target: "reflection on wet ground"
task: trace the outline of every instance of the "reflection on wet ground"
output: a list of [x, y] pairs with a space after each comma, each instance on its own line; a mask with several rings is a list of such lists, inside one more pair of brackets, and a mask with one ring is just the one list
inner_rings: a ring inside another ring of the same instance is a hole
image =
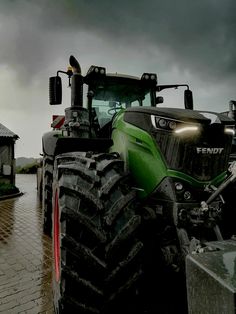
[[36, 175], [17, 175], [16, 180], [16, 184], [25, 195], [14, 199], [0, 201], [0, 313], [8, 314], [21, 313], [53, 313], [51, 281], [51, 239], [42, 233], [42, 213], [41, 204], [37, 197], [36, 182]]

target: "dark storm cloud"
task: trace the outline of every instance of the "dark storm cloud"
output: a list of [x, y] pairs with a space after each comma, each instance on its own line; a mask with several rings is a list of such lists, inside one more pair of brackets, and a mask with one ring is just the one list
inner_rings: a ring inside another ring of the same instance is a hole
[[[48, 77], [65, 66], [71, 53], [78, 57], [84, 72], [86, 67], [93, 63], [106, 66], [108, 70], [137, 75], [147, 71], [158, 72], [160, 83], [166, 84], [188, 82], [194, 92], [195, 108], [222, 111], [228, 110], [228, 101], [235, 98], [236, 68], [235, 53], [236, 43], [235, 0], [180, 0], [176, 1], [170, 0], [122, 0], [118, 1], [104, 0], [0, 0], [0, 93], [1, 121], [21, 137], [16, 150], [18, 156], [37, 156], [41, 149], [41, 138], [43, 133], [50, 129], [51, 114], [64, 114], [64, 107], [48, 107]], [[178, 99], [171, 94], [169, 104], [166, 93], [162, 95], [165, 99], [164, 105], [183, 107], [182, 89]], [[63, 104], [67, 107], [70, 101], [69, 89], [63, 88]]]
[[[155, 55], [155, 48], [167, 58], [169, 67], [173, 65], [181, 70], [196, 74], [204, 79], [208, 77], [213, 81], [226, 76], [235, 78], [236, 70], [236, 60], [235, 56], [236, 42], [236, 20], [235, 16], [236, 4], [235, 0], [218, 1], [214, 0], [204, 0], [192, 1], [186, 0], [174, 1], [166, 1], [155, 0], [147, 1], [121, 0], [116, 2], [107, 0], [63, 0], [55, 1], [43, 0], [39, 1], [15, 0], [0, 3], [1, 18], [0, 33], [1, 44], [0, 57], [0, 63], [6, 63], [19, 72], [20, 71], [26, 76], [33, 73], [38, 68], [46, 67], [54, 59], [58, 57], [58, 51], [70, 45], [72, 49], [79, 46], [79, 42], [70, 42], [70, 34], [76, 34], [76, 32], [92, 33], [103, 40], [109, 41], [111, 45], [123, 45], [125, 49], [139, 49], [148, 50], [152, 49]], [[162, 61], [161, 56], [157, 63]], [[101, 51], [97, 53], [105, 53]]]

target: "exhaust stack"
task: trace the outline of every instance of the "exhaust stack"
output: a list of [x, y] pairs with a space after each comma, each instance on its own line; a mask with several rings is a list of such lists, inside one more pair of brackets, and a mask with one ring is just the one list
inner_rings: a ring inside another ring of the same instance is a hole
[[83, 105], [83, 77], [81, 73], [81, 68], [79, 63], [75, 57], [71, 55], [69, 59], [69, 62], [72, 68], [73, 72], [73, 74], [71, 80], [71, 107], [82, 107]]

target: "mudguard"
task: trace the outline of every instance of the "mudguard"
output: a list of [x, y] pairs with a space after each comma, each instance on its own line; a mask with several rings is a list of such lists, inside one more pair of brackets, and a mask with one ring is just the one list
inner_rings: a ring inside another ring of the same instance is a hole
[[52, 131], [48, 132], [43, 135], [42, 142], [43, 154], [46, 155], [54, 157], [52, 156], [54, 156], [57, 143], [59, 136], [61, 136], [61, 132], [59, 131]]
[[45, 133], [43, 137], [43, 151], [44, 155], [52, 156], [53, 157], [59, 154], [76, 151], [83, 152], [91, 151], [92, 152], [107, 152], [110, 147], [112, 146], [113, 142], [111, 139], [105, 138], [83, 138], [63, 137], [60, 131], [51, 131], [51, 132]]

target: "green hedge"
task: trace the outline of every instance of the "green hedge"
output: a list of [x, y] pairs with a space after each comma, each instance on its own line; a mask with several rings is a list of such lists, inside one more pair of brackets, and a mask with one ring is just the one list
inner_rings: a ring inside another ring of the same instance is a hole
[[11, 184], [1, 183], [0, 184], [0, 196], [10, 195], [12, 194], [19, 193], [19, 189], [15, 186]]

